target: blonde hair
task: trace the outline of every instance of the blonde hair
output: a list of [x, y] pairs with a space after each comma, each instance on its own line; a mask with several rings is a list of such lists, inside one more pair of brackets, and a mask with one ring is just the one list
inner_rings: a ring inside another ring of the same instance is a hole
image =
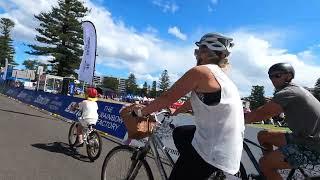
[[216, 54], [215, 56], [211, 56], [209, 59], [212, 64], [216, 64], [217, 65], [221, 68], [223, 69], [228, 68], [229, 64], [230, 66], [228, 58], [225, 58], [227, 57], [220, 59]]

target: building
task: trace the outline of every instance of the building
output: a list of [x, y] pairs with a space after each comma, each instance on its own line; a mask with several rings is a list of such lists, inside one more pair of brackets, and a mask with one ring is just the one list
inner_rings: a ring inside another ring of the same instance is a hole
[[94, 84], [100, 86], [98, 85], [102, 85], [103, 79], [103, 77], [101, 76], [94, 76], [93, 81]]
[[21, 70], [13, 69], [10, 77], [9, 73], [8, 75], [7, 73], [7, 78], [10, 78], [11, 77], [15, 79], [21, 79], [28, 80], [30, 81], [35, 80], [35, 76], [36, 72], [35, 70]]
[[119, 94], [126, 93], [126, 79], [120, 78], [118, 78], [119, 82], [118, 88], [118, 92], [121, 93]]

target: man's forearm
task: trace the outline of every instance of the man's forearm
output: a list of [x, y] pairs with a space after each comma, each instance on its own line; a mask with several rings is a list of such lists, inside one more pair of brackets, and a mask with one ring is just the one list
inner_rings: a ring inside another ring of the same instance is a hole
[[244, 117], [245, 119], [245, 124], [248, 124], [259, 121], [255, 112], [248, 112], [250, 113], [245, 113]]

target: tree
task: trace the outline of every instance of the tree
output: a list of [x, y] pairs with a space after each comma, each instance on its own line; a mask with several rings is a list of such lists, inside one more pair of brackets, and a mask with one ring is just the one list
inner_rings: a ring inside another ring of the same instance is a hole
[[150, 95], [153, 99], [154, 98], [157, 96], [157, 88], [156, 90], [157, 85], [156, 81], [153, 81], [150, 93]]
[[252, 86], [251, 94], [248, 98], [248, 99], [250, 103], [250, 109], [254, 109], [253, 110], [261, 106], [262, 104], [263, 106], [266, 102], [264, 95], [265, 91], [264, 92], [264, 87], [262, 86], [255, 85], [257, 86]]
[[109, 88], [115, 91], [119, 90], [118, 89], [119, 84], [119, 80], [117, 78], [113, 77], [104, 77], [103, 80], [102, 86], [106, 88]]
[[317, 80], [313, 91], [313, 95], [320, 101], [320, 78], [318, 79]]
[[164, 92], [168, 90], [170, 85], [170, 79], [169, 81], [168, 71], [166, 70], [164, 70], [161, 75], [160, 79], [159, 80], [159, 86], [160, 92]]
[[146, 81], [145, 81], [143, 85], [142, 92], [142, 96], [147, 96], [148, 92], [148, 85]]
[[52, 7], [51, 12], [43, 12], [38, 15], [34, 17], [40, 21], [40, 27], [36, 28], [37, 34], [35, 39], [40, 43], [38, 44], [30, 44], [28, 45], [32, 50], [25, 52], [31, 55], [52, 56], [54, 57], [50, 61], [52, 68], [52, 73], [61, 76], [76, 75], [74, 70], [78, 69], [81, 61], [83, 40], [82, 36], [83, 36], [81, 24], [81, 19], [87, 14], [88, 10], [79, 0], [58, 0], [58, 7]]
[[151, 88], [151, 86], [149, 84], [147, 88], [147, 92], [148, 98], [150, 96]]
[[24, 65], [26, 69], [33, 70], [37, 70], [38, 68], [38, 66], [42, 66], [43, 67], [43, 71], [44, 73], [48, 73], [49, 69], [48, 71], [48, 65], [44, 63], [42, 63], [38, 60], [25, 60], [22, 65]]
[[0, 21], [0, 62], [0, 66], [5, 66], [5, 59], [7, 59], [9, 63], [16, 65], [18, 64], [16, 62], [15, 64], [14, 57], [15, 51], [13, 45], [13, 41], [10, 34], [12, 29], [15, 25], [13, 21], [7, 18], [1, 18]]
[[128, 94], [136, 94], [137, 90], [137, 87], [135, 75], [131, 73], [128, 78], [126, 82], [126, 89]]
[[32, 70], [36, 70], [37, 67], [39, 63], [37, 60], [25, 60], [22, 65], [24, 65], [26, 69]]

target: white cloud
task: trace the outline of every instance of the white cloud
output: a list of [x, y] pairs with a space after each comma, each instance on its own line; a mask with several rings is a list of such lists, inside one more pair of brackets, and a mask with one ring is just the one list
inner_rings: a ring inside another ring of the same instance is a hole
[[218, 4], [218, 0], [210, 0], [210, 2], [208, 6], [208, 12], [210, 13], [214, 11], [214, 8], [212, 8]]
[[[141, 33], [121, 21], [115, 21], [110, 12], [104, 8], [96, 5], [87, 0], [86, 5], [91, 9], [91, 13], [84, 20], [90, 20], [94, 23], [97, 30], [98, 40], [98, 49], [97, 66], [104, 66], [107, 72], [109, 68], [114, 68], [128, 72], [133, 72], [141, 82], [147, 81], [150, 86], [153, 80], [158, 81], [160, 75], [164, 69], [168, 70], [171, 82], [172, 84], [189, 69], [195, 65], [195, 60], [193, 54], [194, 44], [191, 42], [185, 45], [179, 45], [171, 43], [161, 39], [153, 31], [149, 31]], [[230, 76], [237, 85], [243, 96], [249, 95], [252, 85], [262, 85], [266, 87], [267, 94], [271, 95], [273, 90], [272, 85], [268, 78], [267, 73], [268, 68], [273, 64], [279, 62], [290, 62], [295, 68], [297, 73], [294, 81], [304, 86], [313, 87], [316, 81], [320, 76], [320, 66], [315, 63], [320, 59], [315, 53], [319, 49], [310, 49], [306, 47], [305, 50], [295, 54], [289, 52], [284, 48], [278, 48], [279, 42], [279, 35], [271, 31], [272, 36], [264, 36], [271, 32], [260, 32], [239, 30], [228, 34], [233, 37], [236, 44], [230, 59], [231, 65]], [[12, 8], [7, 10], [4, 14], [0, 14], [0, 16], [10, 17], [14, 19], [16, 23], [14, 39], [19, 39], [27, 43], [32, 42], [36, 33], [34, 29], [38, 24], [33, 17], [33, 14], [50, 9], [51, 5], [57, 1], [35, 0], [31, 1], [13, 0]], [[36, 11], [33, 7], [37, 7]], [[49, 5], [44, 4], [49, 2]]]
[[186, 40], [187, 38], [187, 36], [181, 32], [179, 28], [175, 26], [174, 27], [170, 27], [168, 30], [168, 33], [173, 35], [178, 38], [182, 40]]
[[320, 77], [320, 65], [311, 64], [310, 62], [320, 58], [316, 56], [310, 51], [306, 51], [296, 54], [288, 53], [286, 49], [273, 48], [272, 42], [262, 39], [256, 35], [251, 34], [246, 32], [235, 32], [230, 35], [234, 37], [236, 46], [233, 49], [231, 60], [232, 67], [231, 70], [231, 76], [238, 86], [243, 95], [249, 95], [252, 85], [261, 85], [265, 86], [268, 95], [272, 95], [273, 87], [267, 75], [268, 68], [272, 65], [279, 62], [286, 62], [291, 63], [294, 67], [296, 71], [296, 75], [294, 82], [303, 86], [312, 87], [316, 81], [316, 79]]
[[168, 12], [175, 13], [179, 8], [179, 6], [175, 4], [175, 3], [171, 1], [159, 0], [153, 0], [152, 3], [157, 6], [161, 8], [163, 12], [166, 12], [164, 13]]
[[0, 14], [3, 17], [9, 18], [13, 20], [15, 24], [15, 26], [13, 30], [13, 35], [15, 38], [15, 40], [21, 41], [25, 41], [25, 40], [29, 41], [33, 40], [36, 34], [34, 30], [34, 28], [39, 24], [36, 20], [33, 16], [33, 15], [38, 14], [42, 11], [46, 11], [50, 9], [53, 5], [57, 5], [57, 1], [37, 0], [28, 1], [20, 0], [3, 0], [5, 1], [1, 1], [0, 6], [4, 8], [6, 12], [4, 14]]

